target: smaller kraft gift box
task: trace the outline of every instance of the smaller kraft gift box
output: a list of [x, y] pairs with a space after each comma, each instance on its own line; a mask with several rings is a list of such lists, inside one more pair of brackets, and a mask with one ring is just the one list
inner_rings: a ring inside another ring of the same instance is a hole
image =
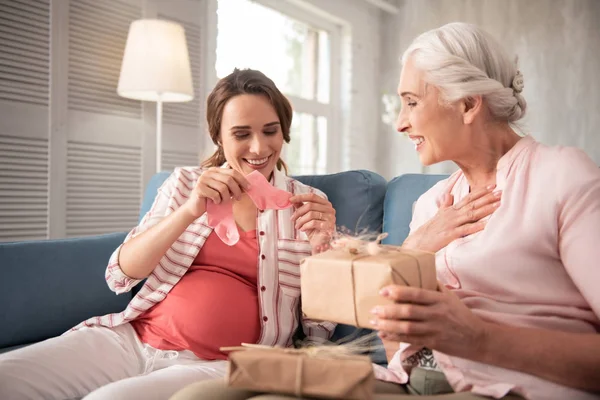
[[298, 397], [305, 396], [330, 399], [372, 400], [375, 380], [371, 361], [368, 356], [342, 354], [336, 354], [334, 346], [311, 347], [299, 349], [287, 348], [278, 348], [256, 345], [243, 345], [248, 347], [221, 348], [222, 351], [229, 351], [229, 366], [226, 378], [229, 386], [258, 392], [294, 395]]
[[435, 266], [435, 257], [433, 253], [402, 249], [398, 246], [380, 245], [375, 242], [366, 243], [358, 240], [354, 240], [347, 244], [304, 259], [300, 264], [302, 310], [303, 316], [311, 319], [346, 324], [364, 328], [372, 328], [369, 321], [373, 319], [371, 312], [374, 306], [392, 304], [393, 301], [380, 295], [379, 291], [386, 286], [394, 284], [422, 288], [430, 290], [438, 290]]

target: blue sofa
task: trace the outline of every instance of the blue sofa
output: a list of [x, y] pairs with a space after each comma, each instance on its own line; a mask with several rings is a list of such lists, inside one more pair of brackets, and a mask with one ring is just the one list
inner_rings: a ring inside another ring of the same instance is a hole
[[[104, 235], [74, 239], [0, 243], [0, 353], [59, 335], [78, 323], [92, 316], [122, 311], [131, 298], [132, 293], [116, 295], [108, 289], [104, 279], [104, 271], [109, 257], [113, 251], [123, 240], [126, 233], [116, 233]], [[353, 232], [382, 230], [390, 234], [384, 241], [388, 244], [400, 244], [406, 239], [414, 201], [436, 182], [445, 177], [441, 175], [403, 175], [388, 182], [380, 175], [367, 171], [350, 171], [336, 174], [316, 176], [299, 176], [297, 179], [326, 193], [337, 212], [337, 224]], [[148, 210], [156, 194], [157, 189], [169, 173], [161, 173], [154, 176], [147, 187], [140, 213], [140, 218]], [[355, 328], [341, 325], [336, 330], [334, 338], [344, 337], [355, 332]], [[375, 362], [385, 363], [385, 355], [382, 350], [372, 355]]]

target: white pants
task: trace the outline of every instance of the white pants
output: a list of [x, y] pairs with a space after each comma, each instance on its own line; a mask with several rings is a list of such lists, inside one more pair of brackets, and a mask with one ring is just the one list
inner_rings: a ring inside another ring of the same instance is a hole
[[96, 327], [86, 328], [0, 355], [0, 400], [36, 399], [78, 399], [83, 397], [87, 400], [153, 399], [165, 400], [179, 390], [192, 383], [203, 380], [224, 377], [227, 366], [227, 361], [203, 361], [189, 351], [165, 351], [155, 349], [141, 342], [130, 323], [114, 328]]

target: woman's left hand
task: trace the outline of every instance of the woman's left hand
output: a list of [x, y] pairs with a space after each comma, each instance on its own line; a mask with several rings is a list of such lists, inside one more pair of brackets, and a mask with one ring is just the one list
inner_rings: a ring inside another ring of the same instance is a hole
[[395, 304], [374, 307], [372, 311], [374, 317], [372, 323], [375, 329], [379, 330], [379, 336], [386, 340], [403, 342], [418, 345], [450, 355], [471, 359], [482, 347], [486, 336], [487, 323], [475, 314], [454, 294], [449, 291], [440, 284], [440, 291], [435, 291], [397, 285], [389, 286], [381, 290], [380, 294], [394, 301]]
[[292, 220], [295, 224], [295, 228], [306, 233], [311, 244], [314, 254], [327, 250], [329, 248], [331, 239], [336, 227], [336, 223], [335, 210], [330, 202], [324, 198], [314, 193], [308, 193], [293, 196], [290, 199], [296, 209], [292, 216]]

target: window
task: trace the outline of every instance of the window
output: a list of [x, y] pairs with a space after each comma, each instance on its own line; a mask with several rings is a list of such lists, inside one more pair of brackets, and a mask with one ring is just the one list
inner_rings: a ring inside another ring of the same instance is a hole
[[218, 24], [216, 66], [217, 77], [221, 78], [232, 72], [234, 68], [250, 68], [260, 70], [271, 78], [292, 103], [294, 114], [291, 132], [291, 143], [284, 148], [283, 157], [290, 169], [290, 174], [322, 174], [336, 167], [328, 164], [330, 145], [335, 138], [331, 134], [335, 121], [335, 85], [331, 78], [335, 69], [332, 61], [338, 34], [336, 26], [310, 16], [306, 18], [297, 18], [300, 14], [282, 2], [272, 2], [276, 9], [264, 5], [265, 1], [237, 0], [218, 0]]

